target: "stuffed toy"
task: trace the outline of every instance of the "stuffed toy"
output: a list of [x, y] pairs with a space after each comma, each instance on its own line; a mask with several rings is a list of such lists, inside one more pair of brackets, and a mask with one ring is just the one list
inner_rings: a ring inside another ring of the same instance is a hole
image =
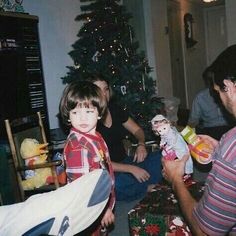
[[[47, 152], [46, 148], [49, 144], [41, 144], [35, 139], [29, 138], [25, 138], [21, 144], [20, 151], [20, 153], [22, 157], [25, 161], [25, 165], [27, 166], [31, 166], [37, 164], [42, 164], [47, 162]], [[24, 190], [29, 190], [53, 183], [53, 178], [52, 173], [50, 168], [39, 168], [41, 169], [30, 170], [26, 170], [25, 173], [25, 180], [22, 181], [22, 185]]]
[[193, 173], [193, 164], [189, 149], [187, 144], [181, 135], [174, 126], [172, 126], [170, 121], [165, 117], [162, 115], [157, 115], [151, 120], [152, 128], [152, 129], [156, 135], [160, 136], [161, 140], [160, 141], [160, 147], [162, 150], [162, 155], [164, 159], [169, 160], [175, 160], [176, 158], [181, 159], [184, 155], [188, 154], [190, 156], [187, 162], [186, 163], [185, 170], [185, 174], [189, 175]]

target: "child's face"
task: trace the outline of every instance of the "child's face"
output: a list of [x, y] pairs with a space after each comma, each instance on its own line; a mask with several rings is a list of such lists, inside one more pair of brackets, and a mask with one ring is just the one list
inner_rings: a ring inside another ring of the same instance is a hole
[[99, 120], [98, 112], [96, 107], [78, 107], [78, 106], [71, 110], [69, 114], [71, 125], [78, 130], [84, 133], [95, 134], [97, 122], [98, 118]]

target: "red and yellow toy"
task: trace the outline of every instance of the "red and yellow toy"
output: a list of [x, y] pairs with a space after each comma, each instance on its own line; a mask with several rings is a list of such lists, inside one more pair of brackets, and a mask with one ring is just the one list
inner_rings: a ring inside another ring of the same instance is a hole
[[188, 126], [186, 126], [181, 132], [181, 134], [185, 140], [189, 145], [190, 152], [192, 156], [195, 160], [201, 164], [207, 164], [211, 162], [212, 161], [212, 157], [213, 149], [210, 145], [206, 143], [198, 137], [192, 128]]
[[[25, 165], [27, 166], [31, 166], [37, 164], [42, 164], [47, 162], [47, 152], [48, 154], [47, 148], [48, 144], [41, 144], [35, 139], [29, 138], [25, 138], [21, 144], [20, 151], [22, 157], [25, 161]], [[53, 178], [52, 173], [50, 168], [42, 168], [40, 169], [30, 170], [26, 170], [25, 173], [25, 181], [24, 179], [22, 183], [24, 191], [25, 190], [30, 190], [32, 189], [41, 187], [41, 186], [49, 184], [53, 182]]]

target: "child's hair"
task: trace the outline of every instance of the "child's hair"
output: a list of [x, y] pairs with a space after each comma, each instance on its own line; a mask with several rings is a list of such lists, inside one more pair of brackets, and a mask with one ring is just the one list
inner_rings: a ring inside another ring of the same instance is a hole
[[98, 111], [98, 115], [101, 116], [105, 113], [107, 106], [106, 100], [101, 91], [100, 88], [91, 82], [87, 81], [74, 81], [69, 84], [66, 87], [63, 92], [59, 107], [60, 113], [61, 118], [63, 123], [68, 126], [70, 125], [69, 121], [69, 115], [70, 111], [74, 109], [76, 106], [87, 107], [96, 107]]

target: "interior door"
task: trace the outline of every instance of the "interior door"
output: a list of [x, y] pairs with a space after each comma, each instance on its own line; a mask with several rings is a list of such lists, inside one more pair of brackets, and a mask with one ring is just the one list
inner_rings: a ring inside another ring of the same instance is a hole
[[207, 62], [209, 66], [214, 60], [227, 46], [227, 34], [226, 19], [225, 6], [223, 5], [221, 6], [217, 6], [205, 9], [206, 34], [207, 50]]
[[184, 70], [183, 57], [182, 46], [181, 25], [181, 21], [180, 6], [178, 2], [171, 0], [169, 0], [168, 3], [168, 29], [170, 46], [171, 64], [172, 77], [173, 93], [174, 96], [180, 99], [180, 107], [185, 108], [187, 103], [186, 100], [186, 92], [185, 83]]

